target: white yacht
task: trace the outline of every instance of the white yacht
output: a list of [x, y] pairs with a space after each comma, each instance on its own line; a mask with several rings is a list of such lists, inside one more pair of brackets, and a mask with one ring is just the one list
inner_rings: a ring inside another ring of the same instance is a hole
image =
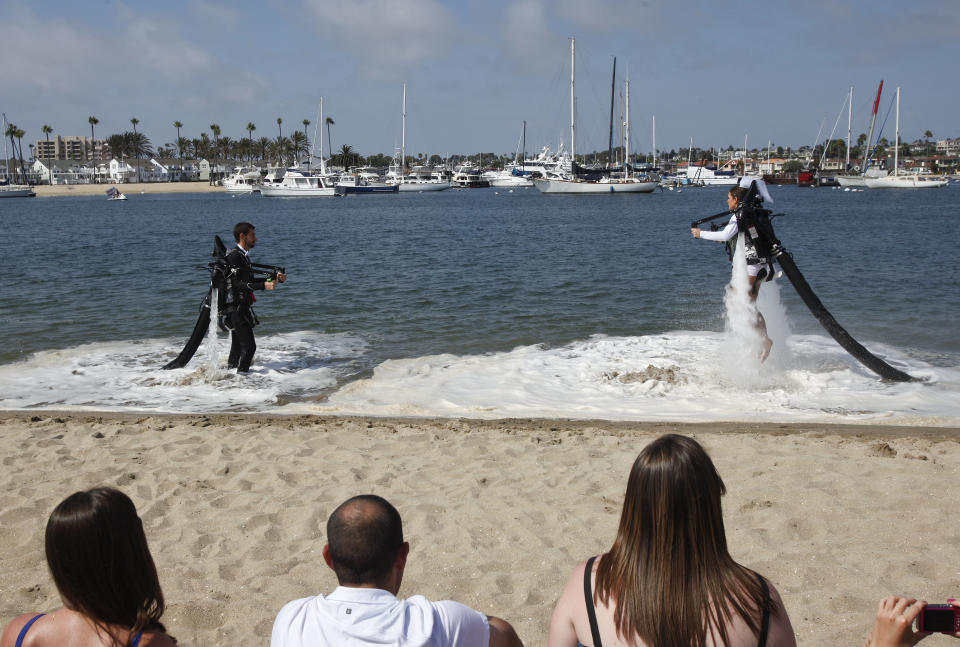
[[221, 183], [226, 192], [235, 193], [250, 193], [259, 192], [262, 178], [259, 169], [250, 167], [237, 167], [230, 176], [223, 178]]
[[518, 168], [505, 169], [497, 171], [491, 170], [483, 173], [483, 178], [489, 182], [490, 186], [515, 188], [520, 187], [533, 187], [533, 181], [531, 180], [529, 171], [522, 171]]
[[260, 192], [263, 197], [324, 197], [338, 195], [337, 187], [329, 183], [324, 177], [313, 175], [307, 175], [300, 171], [288, 169], [279, 184], [263, 185]]

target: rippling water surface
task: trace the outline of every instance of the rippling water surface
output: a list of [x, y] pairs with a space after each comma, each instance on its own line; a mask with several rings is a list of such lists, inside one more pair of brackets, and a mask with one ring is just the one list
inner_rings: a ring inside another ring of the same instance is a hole
[[[957, 187], [940, 190], [869, 192], [774, 187], [777, 234], [828, 309], [854, 337], [898, 367], [929, 379], [922, 385], [885, 385], [827, 338], [785, 279], [779, 281], [779, 342], [770, 363], [737, 374], [724, 336], [723, 290], [731, 271], [721, 244], [691, 239], [689, 221], [725, 209], [722, 187], [628, 196], [542, 196], [534, 190], [453, 190], [437, 193], [290, 200], [222, 195], [131, 195], [127, 202], [108, 202], [99, 196], [0, 201], [5, 234], [2, 239], [0, 406], [193, 411], [252, 410], [472, 416], [533, 415], [627, 419], [891, 420], [947, 424], [960, 423], [959, 279], [956, 270]], [[258, 294], [258, 352], [252, 377], [241, 379], [197, 359], [181, 371], [158, 371], [188, 337], [207, 286], [207, 273], [195, 268], [209, 259], [214, 233], [229, 241], [233, 224], [241, 219], [255, 223], [259, 237], [253, 261], [286, 265], [290, 280], [273, 293]]]

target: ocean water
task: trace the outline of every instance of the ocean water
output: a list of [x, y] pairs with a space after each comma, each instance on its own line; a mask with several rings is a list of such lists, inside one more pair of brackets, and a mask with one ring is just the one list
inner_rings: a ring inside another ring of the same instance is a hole
[[[130, 195], [127, 202], [108, 202], [100, 196], [0, 200], [4, 235], [0, 239], [0, 409], [84, 409], [108, 411], [220, 412], [224, 411], [475, 417], [552, 417], [617, 420], [858, 422], [960, 426], [960, 282], [956, 265], [960, 192], [952, 185], [942, 190], [871, 192], [773, 187], [776, 233], [822, 301], [844, 327], [871, 351], [922, 381], [902, 384], [884, 382], [837, 346], [809, 313], [785, 277], [762, 287], [759, 305], [775, 343], [770, 359], [762, 365], [727, 321], [724, 293], [732, 272], [722, 245], [690, 237], [690, 221], [725, 209], [723, 187], [615, 196], [542, 196], [534, 189], [486, 189], [324, 199], [278, 199], [220, 194]], [[274, 292], [257, 293], [258, 349], [251, 375], [237, 376], [223, 367], [230, 339], [210, 335], [187, 368], [167, 372], [160, 368], [177, 354], [192, 330], [209, 281], [205, 270], [216, 233], [229, 243], [233, 224], [243, 219], [258, 227], [253, 262], [285, 265], [290, 279]]]

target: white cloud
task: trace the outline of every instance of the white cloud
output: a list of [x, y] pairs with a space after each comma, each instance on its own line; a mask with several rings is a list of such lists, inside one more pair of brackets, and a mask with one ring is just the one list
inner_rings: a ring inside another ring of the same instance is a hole
[[570, 23], [573, 28], [579, 31], [599, 33], [619, 32], [626, 30], [634, 30], [648, 34], [657, 21], [658, 12], [654, 3], [649, 0], [593, 0], [589, 2], [578, 0], [554, 0], [553, 9], [557, 16]]
[[542, 53], [557, 50], [558, 37], [550, 30], [543, 0], [518, 0], [509, 4], [504, 16], [503, 36], [507, 50], [519, 66], [533, 72], [554, 69], [556, 62], [547, 60]]
[[356, 58], [361, 71], [372, 76], [387, 76], [396, 72], [411, 69], [432, 58], [446, 56], [456, 37], [456, 24], [445, 8], [434, 0], [329, 0], [305, 0], [305, 7], [315, 15], [321, 37], [331, 39], [337, 46]]

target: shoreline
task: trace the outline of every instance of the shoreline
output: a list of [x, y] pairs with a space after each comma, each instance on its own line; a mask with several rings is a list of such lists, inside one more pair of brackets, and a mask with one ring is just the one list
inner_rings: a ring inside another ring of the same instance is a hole
[[118, 183], [50, 185], [38, 185], [33, 187], [37, 197], [82, 196], [89, 196], [93, 195], [104, 196], [106, 191], [111, 187], [115, 187], [130, 198], [143, 194], [196, 193], [227, 193], [222, 186], [214, 186], [205, 181], [196, 182], [166, 182]]
[[248, 414], [146, 414], [43, 410], [0, 412], [0, 440], [6, 448], [0, 483], [6, 493], [0, 503], [0, 623], [27, 611], [50, 611], [60, 605], [43, 559], [42, 534], [50, 510], [70, 492], [101, 485], [118, 487], [132, 497], [143, 522], [168, 604], [164, 622], [182, 644], [265, 644], [277, 610], [290, 600], [332, 590], [336, 582], [321, 557], [327, 515], [345, 498], [365, 492], [380, 493], [399, 508], [412, 549], [401, 595], [455, 600], [512, 622], [526, 645], [545, 645], [550, 613], [574, 565], [610, 548], [631, 463], [645, 443], [667, 432], [695, 436], [711, 455], [728, 489], [723, 504], [728, 543], [736, 560], [768, 577], [782, 594], [801, 645], [860, 644], [871, 626], [878, 599], [894, 592], [936, 601], [956, 596], [956, 578], [942, 562], [957, 546], [953, 526], [930, 496], [955, 488], [960, 462], [960, 429], [869, 425], [618, 422], [538, 419], [487, 420]]

